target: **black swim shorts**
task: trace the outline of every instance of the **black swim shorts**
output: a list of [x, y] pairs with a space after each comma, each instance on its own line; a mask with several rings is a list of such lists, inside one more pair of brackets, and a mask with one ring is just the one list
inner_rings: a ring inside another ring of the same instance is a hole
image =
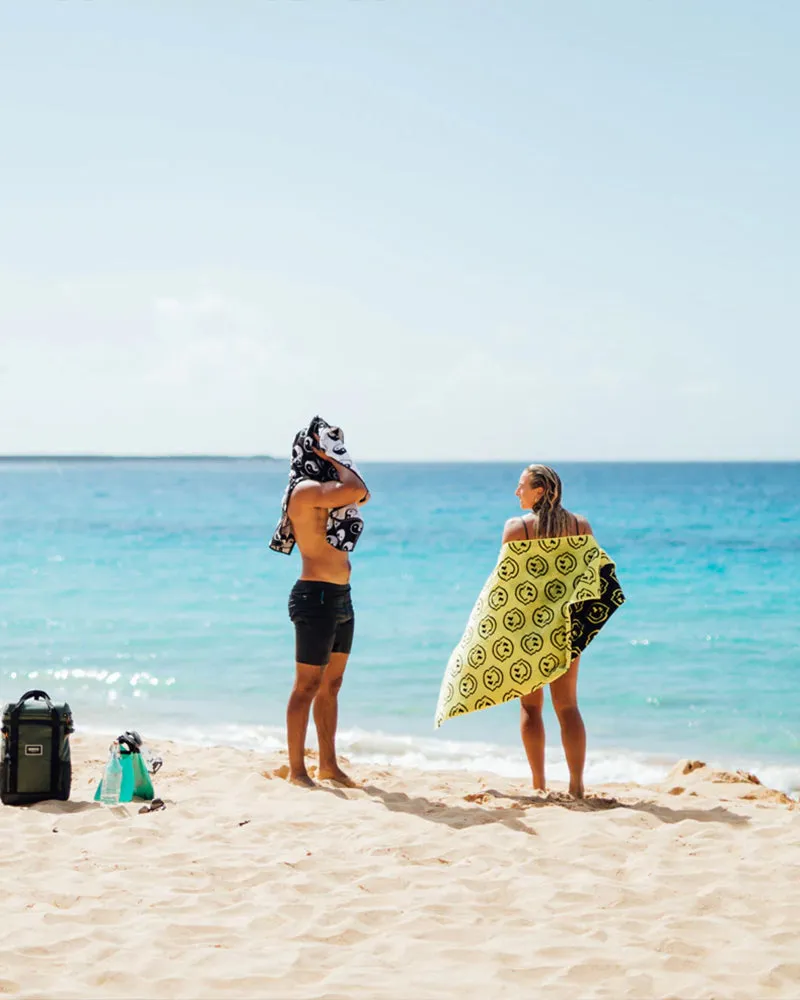
[[350, 586], [323, 582], [298, 580], [291, 592], [289, 600], [289, 616], [295, 627], [296, 647], [296, 662], [324, 666], [329, 662], [331, 653], [350, 654], [354, 631], [354, 615]]

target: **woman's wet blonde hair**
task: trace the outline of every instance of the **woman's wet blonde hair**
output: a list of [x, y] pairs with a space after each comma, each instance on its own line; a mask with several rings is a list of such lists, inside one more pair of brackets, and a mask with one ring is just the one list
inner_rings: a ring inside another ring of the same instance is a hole
[[540, 500], [534, 505], [533, 511], [538, 517], [537, 537], [558, 537], [568, 534], [571, 526], [570, 518], [574, 516], [562, 506], [562, 484], [560, 478], [553, 468], [544, 465], [532, 464], [526, 468], [532, 489], [541, 487], [544, 491]]

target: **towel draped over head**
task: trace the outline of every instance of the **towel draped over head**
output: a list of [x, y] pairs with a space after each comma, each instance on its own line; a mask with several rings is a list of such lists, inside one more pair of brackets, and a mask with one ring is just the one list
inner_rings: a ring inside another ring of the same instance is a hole
[[590, 535], [512, 541], [502, 546], [498, 562], [475, 603], [462, 639], [452, 652], [441, 687], [435, 720], [437, 728], [444, 720], [528, 695], [566, 673], [575, 657], [586, 648], [625, 598], [616, 576], [614, 563]]
[[[310, 480], [319, 483], [338, 481], [339, 475], [334, 465], [324, 460], [314, 451], [315, 447], [355, 473], [364, 482], [344, 445], [344, 436], [340, 428], [331, 425], [316, 415], [308, 426], [297, 433], [293, 443], [288, 482], [282, 501], [281, 516], [269, 546], [274, 551], [289, 555], [292, 551], [296, 542], [288, 514], [288, 508], [293, 490], [301, 481]], [[333, 547], [341, 551], [352, 551], [364, 527], [358, 505], [350, 504], [329, 511], [326, 529], [326, 541]], [[365, 484], [364, 493], [368, 492]]]

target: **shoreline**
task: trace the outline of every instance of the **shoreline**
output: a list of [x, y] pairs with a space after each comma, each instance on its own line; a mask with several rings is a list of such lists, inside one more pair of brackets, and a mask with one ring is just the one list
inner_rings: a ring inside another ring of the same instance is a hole
[[518, 997], [535, 983], [548, 998], [795, 997], [800, 989], [796, 944], [800, 897], [785, 891], [800, 868], [800, 804], [748, 777], [679, 762], [657, 788], [617, 783], [595, 787], [583, 803], [570, 800], [557, 782], [547, 795], [532, 794], [525, 783], [486, 772], [441, 772], [344, 764], [361, 787], [298, 789], [274, 774], [285, 766], [286, 755], [149, 740], [150, 749], [165, 760], [153, 783], [167, 809], [141, 815], [139, 802], [108, 808], [90, 801], [104, 764], [107, 741], [103, 736], [73, 737], [73, 800], [0, 809], [6, 848], [3, 858], [6, 957], [0, 988], [21, 997], [221, 997], [350, 1000]]
[[[519, 742], [500, 743], [365, 730], [360, 728], [342, 728], [337, 737], [340, 752], [359, 765], [463, 774], [483, 770], [491, 771], [503, 780], [524, 782], [530, 773], [523, 749]], [[666, 778], [681, 755], [662, 750], [651, 752], [615, 746], [598, 746], [590, 744], [587, 756], [586, 785], [635, 784], [645, 787], [656, 786]], [[186, 727], [184, 732], [172, 736], [155, 721], [151, 727], [138, 726], [146, 741], [174, 742], [179, 745], [199, 747], [215, 746], [270, 755], [285, 749], [285, 730], [279, 726], [220, 726], [209, 732], [205, 726]], [[773, 759], [754, 760], [745, 755], [700, 753], [700, 757], [713, 769], [733, 772], [739, 770], [755, 773], [763, 783], [800, 800], [800, 761], [777, 756]], [[566, 762], [560, 744], [548, 744], [546, 749], [547, 771], [557, 784], [567, 782]], [[104, 737], [109, 743], [113, 736], [107, 726], [80, 725], [77, 732], [91, 738]], [[309, 725], [308, 746], [315, 748], [314, 726]]]

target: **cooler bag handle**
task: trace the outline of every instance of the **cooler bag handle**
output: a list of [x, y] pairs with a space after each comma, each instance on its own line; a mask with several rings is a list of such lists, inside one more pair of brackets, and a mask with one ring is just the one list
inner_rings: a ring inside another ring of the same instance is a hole
[[55, 713], [57, 718], [57, 713], [47, 693], [42, 690], [35, 689], [24, 693], [12, 710], [12, 712], [19, 713], [27, 700], [44, 700], [51, 712]]

